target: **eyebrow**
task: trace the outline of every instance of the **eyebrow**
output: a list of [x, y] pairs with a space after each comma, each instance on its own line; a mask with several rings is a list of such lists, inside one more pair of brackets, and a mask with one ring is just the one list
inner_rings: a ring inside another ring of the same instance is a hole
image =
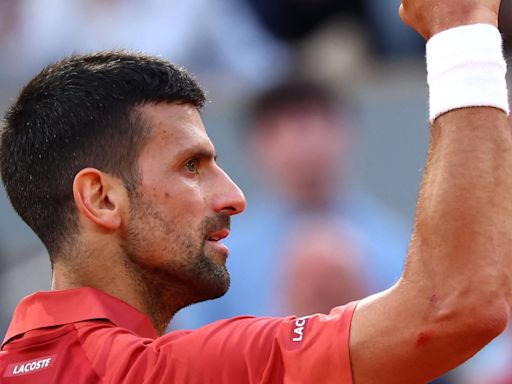
[[197, 146], [198, 147], [193, 147], [185, 149], [184, 149], [177, 154], [177, 158], [196, 157], [201, 159], [210, 160], [217, 160], [218, 156], [215, 150]]

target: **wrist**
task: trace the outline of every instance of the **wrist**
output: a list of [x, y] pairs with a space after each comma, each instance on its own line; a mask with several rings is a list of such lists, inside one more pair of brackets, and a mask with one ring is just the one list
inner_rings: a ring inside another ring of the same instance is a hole
[[428, 80], [430, 92], [430, 120], [432, 121], [439, 116], [454, 109], [473, 107], [495, 107], [509, 114], [507, 87], [505, 78], [506, 66], [502, 51], [502, 43], [501, 36], [497, 28], [486, 24], [474, 24], [455, 27], [435, 35], [427, 42], [427, 62]]

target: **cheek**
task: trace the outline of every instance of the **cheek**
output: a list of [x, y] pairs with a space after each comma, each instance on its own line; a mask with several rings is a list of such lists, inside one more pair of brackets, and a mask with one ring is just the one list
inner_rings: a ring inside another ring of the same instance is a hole
[[161, 207], [170, 213], [173, 211], [180, 211], [192, 209], [196, 206], [202, 204], [203, 200], [200, 192], [200, 188], [197, 181], [192, 179], [180, 178], [167, 179], [163, 178], [157, 179], [149, 180], [142, 185], [140, 189], [146, 199]]
[[139, 202], [131, 215], [125, 238], [125, 251], [132, 260], [142, 265], [157, 267], [166, 264], [171, 260], [179, 262], [180, 256], [192, 252], [196, 253], [201, 246], [204, 235], [200, 232], [201, 223], [193, 221], [185, 213], [163, 207], [153, 201], [144, 200]]
[[194, 230], [198, 227], [204, 218], [206, 211], [206, 202], [203, 196], [194, 188], [186, 188], [179, 191], [173, 190], [165, 190], [154, 195], [155, 202], [163, 216], [170, 222], [172, 222], [181, 227], [181, 230], [189, 231]]
[[172, 222], [179, 226], [185, 226], [190, 230], [196, 229], [207, 214], [207, 195], [203, 192], [208, 189], [203, 184], [207, 182], [198, 177], [191, 177], [175, 172], [156, 172], [146, 176], [140, 186], [139, 191], [143, 195], [143, 199], [147, 201], [157, 209], [162, 217], [167, 221]]

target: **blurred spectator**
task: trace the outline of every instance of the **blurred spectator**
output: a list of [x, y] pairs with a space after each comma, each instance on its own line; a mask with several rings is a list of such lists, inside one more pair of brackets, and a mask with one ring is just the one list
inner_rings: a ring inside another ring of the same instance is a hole
[[[341, 284], [353, 293], [339, 291], [333, 302], [356, 299], [362, 295], [388, 288], [399, 276], [409, 236], [400, 219], [369, 196], [347, 184], [350, 151], [356, 131], [349, 127], [332, 94], [318, 85], [306, 83], [284, 83], [265, 93], [254, 103], [251, 126], [246, 139], [252, 151], [254, 166], [267, 190], [261, 197], [248, 195], [248, 210], [233, 224], [233, 234], [226, 242], [232, 252], [227, 264], [232, 276], [232, 287], [225, 297], [212, 303], [197, 304], [178, 315], [175, 325], [195, 327], [217, 319], [240, 314], [265, 315], [285, 315], [292, 306], [301, 312], [317, 309], [296, 304], [302, 300], [282, 293], [291, 289], [285, 287], [295, 284], [309, 262], [314, 273], [324, 273], [329, 266], [338, 269]], [[336, 288], [335, 284], [323, 284], [330, 291]], [[311, 276], [318, 284], [322, 277]], [[326, 230], [327, 222], [331, 230]], [[319, 298], [323, 295], [316, 291]]]
[[358, 0], [339, 1], [333, 0], [303, 1], [305, 0], [246, 0], [255, 11], [264, 26], [277, 37], [289, 43], [295, 43], [307, 37], [317, 28], [330, 19], [341, 13], [345, 13], [353, 17], [361, 18], [363, 12], [362, 3]]
[[164, 0], [149, 0], [142, 2], [134, 0], [22, 0], [18, 1], [0, 0], [4, 13], [1, 17], [10, 22], [0, 26], [0, 40], [10, 44], [0, 44], [0, 56], [17, 65], [18, 69], [31, 74], [47, 64], [72, 53], [108, 49], [131, 49], [164, 56], [195, 71], [221, 72], [236, 76], [252, 85], [264, 84], [279, 75], [287, 63], [288, 52], [284, 45], [279, 43], [261, 28], [254, 15], [244, 2], [233, 0], [189, 0], [181, 2], [171, 2]]
[[397, 11], [401, 0], [352, 0], [348, 1], [328, 0], [311, 1], [301, 0], [245, 0], [251, 5], [258, 15], [263, 25], [277, 37], [291, 44], [296, 44], [309, 36], [326, 23], [336, 17], [351, 18], [356, 19], [361, 25], [361, 31], [366, 33], [371, 41], [376, 53], [387, 58], [395, 58], [423, 54], [423, 41], [400, 21]]
[[283, 263], [286, 267], [282, 277], [282, 291], [283, 312], [300, 316], [308, 315], [314, 313], [329, 313], [332, 308], [342, 303], [347, 303], [364, 296], [368, 291], [364, 267], [361, 263], [364, 250], [364, 245], [350, 226], [346, 224], [342, 225], [339, 221], [326, 215], [308, 215], [298, 218], [288, 238], [283, 240], [283, 249], [278, 253], [283, 259]]

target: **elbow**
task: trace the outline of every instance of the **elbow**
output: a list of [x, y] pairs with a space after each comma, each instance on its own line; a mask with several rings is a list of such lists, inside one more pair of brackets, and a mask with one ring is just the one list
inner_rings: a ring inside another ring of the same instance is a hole
[[487, 339], [486, 344], [499, 335], [507, 328], [509, 322], [511, 309], [507, 300], [504, 297], [494, 296], [484, 301], [480, 301], [477, 305], [482, 309], [476, 317], [477, 319], [473, 327], [482, 334], [483, 337]]
[[482, 347], [486, 345], [503, 332], [504, 332], [508, 324], [510, 316], [510, 307], [506, 301], [493, 298], [491, 301], [481, 302], [472, 310], [466, 312], [466, 316], [470, 316], [475, 317], [468, 323], [468, 332], [478, 336], [476, 340], [481, 340]]
[[463, 300], [456, 306], [446, 307], [436, 312], [416, 331], [413, 351], [420, 351], [422, 356], [426, 357], [419, 369], [423, 368], [426, 382], [456, 367], [469, 359], [505, 330], [509, 319], [510, 307], [506, 301], [494, 299], [490, 301], [475, 303], [468, 300]]
[[[434, 333], [443, 334], [446, 338], [470, 354], [475, 353], [486, 345], [505, 330], [508, 324], [510, 316], [510, 306], [507, 300], [501, 295], [497, 295], [495, 291], [494, 294], [487, 294], [467, 295], [450, 298], [454, 305], [440, 305], [434, 312], [428, 327], [435, 330]], [[422, 336], [418, 336], [419, 341]]]

